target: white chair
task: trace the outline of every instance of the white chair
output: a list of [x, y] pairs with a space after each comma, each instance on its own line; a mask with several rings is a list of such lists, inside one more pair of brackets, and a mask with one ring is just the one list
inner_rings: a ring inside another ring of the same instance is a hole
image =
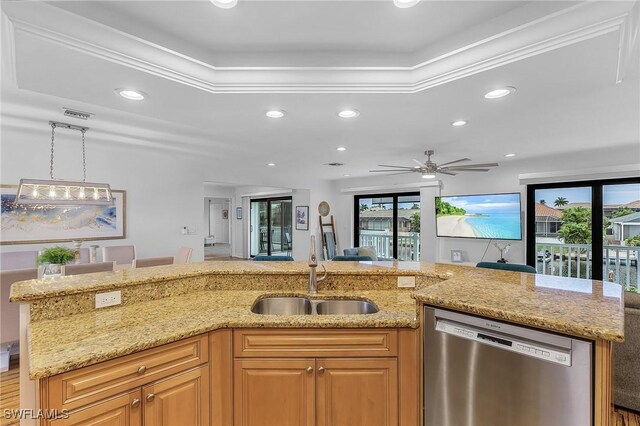
[[17, 341], [19, 340], [19, 304], [9, 302], [10, 290], [12, 284], [19, 281], [23, 281], [38, 278], [38, 268], [23, 269], [0, 271], [0, 335], [2, 344]]
[[80, 264], [73, 264], [63, 265], [61, 268], [61, 276], [76, 275], [92, 273], [99, 272], [109, 272], [114, 271], [115, 261], [109, 262], [92, 263]]
[[17, 252], [8, 252], [0, 253], [0, 270], [7, 270], [28, 269], [35, 268], [38, 255], [38, 251], [19, 251]]
[[175, 264], [175, 258], [172, 256], [168, 257], [160, 257], [137, 259], [132, 260], [132, 267], [135, 268], [151, 267], [156, 266]]
[[175, 262], [176, 263], [180, 264], [181, 263], [189, 263], [191, 258], [193, 249], [189, 247], [180, 247], [180, 248], [176, 257]]
[[102, 248], [103, 262], [109, 262], [114, 261], [118, 264], [131, 264], [136, 257], [136, 251], [135, 246], [131, 245], [125, 246], [108, 246]]
[[90, 262], [90, 249], [88, 248], [80, 248], [79, 251], [79, 255], [78, 262], [75, 264], [89, 264]]

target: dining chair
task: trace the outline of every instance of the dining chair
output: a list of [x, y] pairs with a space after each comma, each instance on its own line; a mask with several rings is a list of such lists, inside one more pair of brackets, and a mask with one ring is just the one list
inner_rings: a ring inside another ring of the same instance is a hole
[[193, 249], [189, 247], [180, 247], [178, 251], [178, 253], [175, 259], [175, 263], [189, 263], [192, 255]]
[[61, 268], [61, 276], [76, 275], [85, 274], [99, 272], [107, 272], [114, 271], [115, 261], [108, 262], [91, 263], [81, 264], [73, 264], [63, 265]]
[[90, 249], [85, 247], [86, 248], [80, 248], [79, 251], [79, 256], [76, 263], [74, 264], [89, 264], [90, 262]]
[[0, 344], [10, 343], [19, 340], [19, 303], [13, 303], [9, 302], [10, 290], [12, 284], [19, 281], [23, 281], [38, 278], [38, 268], [25, 268], [14, 270], [6, 270], [0, 271], [0, 333], [1, 339]]
[[132, 267], [135, 268], [151, 267], [156, 266], [175, 264], [175, 257], [171, 256], [167, 257], [158, 257], [148, 258], [134, 259], [132, 262]]
[[103, 262], [107, 262], [114, 261], [118, 264], [131, 264], [136, 257], [136, 250], [134, 245], [128, 245], [126, 246], [108, 246], [102, 248]]
[[7, 270], [28, 269], [35, 268], [38, 255], [38, 251], [18, 251], [16, 252], [8, 252], [0, 253], [0, 270]]

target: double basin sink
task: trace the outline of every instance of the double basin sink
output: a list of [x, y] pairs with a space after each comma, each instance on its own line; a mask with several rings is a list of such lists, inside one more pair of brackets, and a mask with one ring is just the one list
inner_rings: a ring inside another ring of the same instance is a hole
[[252, 313], [267, 315], [355, 315], [370, 314], [378, 312], [378, 308], [373, 303], [362, 300], [314, 300], [303, 297], [266, 297], [255, 302], [251, 309]]

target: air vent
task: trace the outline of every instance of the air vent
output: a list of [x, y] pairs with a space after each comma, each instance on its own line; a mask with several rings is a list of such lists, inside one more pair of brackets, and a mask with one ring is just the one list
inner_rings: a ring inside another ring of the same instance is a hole
[[335, 167], [339, 167], [344, 166], [344, 163], [336, 162], [329, 162], [331, 163], [326, 163], [324, 164], [330, 166]]
[[70, 117], [85, 120], [87, 120], [94, 116], [95, 114], [71, 109], [67, 108], [63, 108], [64, 112], [64, 115]]

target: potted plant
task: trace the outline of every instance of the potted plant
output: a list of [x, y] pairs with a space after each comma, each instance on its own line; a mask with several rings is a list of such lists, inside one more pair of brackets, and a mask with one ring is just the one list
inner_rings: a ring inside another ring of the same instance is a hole
[[38, 265], [46, 265], [45, 271], [49, 274], [60, 274], [61, 270], [60, 269], [62, 265], [67, 264], [76, 259], [79, 251], [59, 246], [55, 246], [53, 247], [45, 248], [37, 259]]

